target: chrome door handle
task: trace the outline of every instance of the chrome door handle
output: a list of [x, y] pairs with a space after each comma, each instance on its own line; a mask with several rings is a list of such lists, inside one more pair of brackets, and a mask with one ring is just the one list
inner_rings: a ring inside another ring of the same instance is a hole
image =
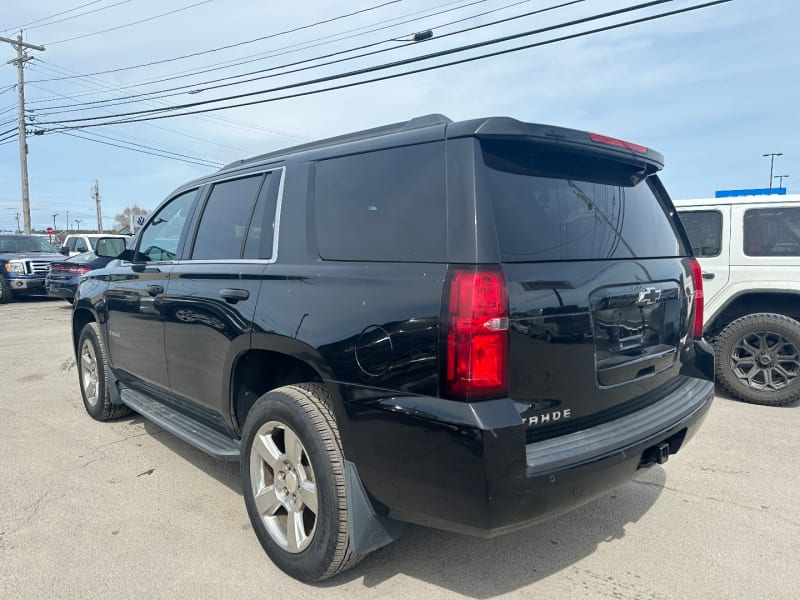
[[229, 303], [234, 304], [240, 301], [247, 300], [249, 297], [249, 291], [245, 289], [224, 288], [219, 291], [219, 295]]

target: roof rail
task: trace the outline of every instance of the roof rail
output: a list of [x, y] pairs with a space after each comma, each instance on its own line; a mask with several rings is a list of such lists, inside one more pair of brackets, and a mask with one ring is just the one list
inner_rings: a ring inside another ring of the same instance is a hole
[[387, 125], [311, 142], [274, 151], [269, 153], [235, 161], [226, 165], [219, 170], [220, 172], [235, 167], [310, 150], [318, 149], [334, 145], [367, 139], [384, 135], [428, 127], [436, 125], [452, 123], [451, 119], [441, 114], [430, 114], [413, 118], [407, 121]]

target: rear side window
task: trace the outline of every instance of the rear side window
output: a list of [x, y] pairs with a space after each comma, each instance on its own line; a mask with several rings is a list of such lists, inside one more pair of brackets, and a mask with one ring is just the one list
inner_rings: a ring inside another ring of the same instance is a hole
[[800, 256], [800, 208], [788, 207], [746, 210], [744, 217], [744, 253], [749, 256]]
[[690, 241], [694, 255], [698, 257], [714, 257], [719, 256], [721, 249], [722, 223], [722, 214], [718, 211], [695, 211], [681, 212], [680, 217]]
[[435, 142], [319, 161], [316, 167], [315, 190], [316, 237], [321, 258], [331, 260], [444, 262], [446, 254], [446, 216], [444, 142]]
[[237, 259], [241, 258], [246, 235], [256, 199], [264, 179], [264, 174], [214, 184], [200, 220], [191, 259]]
[[494, 209], [498, 238], [503, 260], [509, 262], [675, 257], [686, 254], [673, 223], [647, 181], [642, 179], [640, 167], [559, 149], [553, 146], [514, 142], [483, 140], [481, 144], [486, 167], [483, 171], [483, 190], [491, 199]]

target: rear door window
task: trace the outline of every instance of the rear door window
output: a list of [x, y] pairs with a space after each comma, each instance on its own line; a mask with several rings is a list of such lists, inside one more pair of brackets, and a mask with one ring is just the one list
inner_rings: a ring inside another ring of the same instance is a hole
[[695, 257], [714, 257], [719, 256], [721, 249], [722, 227], [722, 214], [716, 210], [707, 211], [689, 211], [680, 213], [680, 217], [690, 241]]
[[744, 253], [749, 256], [800, 256], [800, 208], [788, 207], [753, 209], [746, 211], [744, 217]]
[[248, 228], [257, 196], [264, 180], [264, 173], [256, 175], [214, 184], [203, 212], [197, 232], [191, 259], [213, 260], [241, 258]]
[[446, 216], [444, 142], [434, 142], [324, 160], [316, 164], [315, 203], [316, 236], [320, 255], [323, 259], [353, 261], [444, 262], [446, 254]]
[[499, 244], [504, 262], [515, 262], [672, 257], [687, 255], [678, 233], [653, 189], [641, 176], [641, 167], [559, 149], [553, 146], [515, 142], [482, 140], [481, 144], [486, 167], [483, 171], [483, 188], [493, 203]]

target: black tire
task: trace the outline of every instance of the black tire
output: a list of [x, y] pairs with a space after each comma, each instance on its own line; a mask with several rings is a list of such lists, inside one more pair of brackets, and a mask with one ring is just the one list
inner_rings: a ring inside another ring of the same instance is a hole
[[6, 279], [0, 276], [0, 304], [8, 303], [14, 300], [14, 295]]
[[[314, 582], [330, 578], [357, 564], [363, 557], [352, 552], [350, 543], [344, 462], [338, 430], [328, 404], [329, 396], [322, 385], [309, 383], [281, 387], [262, 396], [249, 411], [243, 429], [241, 467], [242, 486], [247, 511], [254, 530], [262, 546], [275, 565], [289, 575], [303, 582]], [[300, 525], [302, 531], [293, 534], [294, 544], [287, 526], [290, 521]], [[295, 458], [286, 442], [294, 439], [299, 440], [301, 450], [295, 450]], [[303, 492], [309, 492], [313, 483], [314, 493], [307, 505]], [[270, 453], [269, 461], [262, 458], [265, 452]], [[310, 506], [315, 503], [317, 510], [316, 515]]]
[[113, 404], [110, 399], [107, 366], [107, 356], [97, 323], [91, 322], [84, 326], [78, 341], [77, 366], [80, 387], [84, 405], [88, 414], [98, 421], [105, 421], [126, 416], [131, 413], [131, 409], [125, 405]]
[[732, 322], [720, 332], [715, 341], [716, 367], [717, 381], [734, 397], [745, 402], [763, 405], [779, 406], [791, 403], [800, 398], [800, 323], [784, 315], [768, 313], [757, 313], [742, 317]]

